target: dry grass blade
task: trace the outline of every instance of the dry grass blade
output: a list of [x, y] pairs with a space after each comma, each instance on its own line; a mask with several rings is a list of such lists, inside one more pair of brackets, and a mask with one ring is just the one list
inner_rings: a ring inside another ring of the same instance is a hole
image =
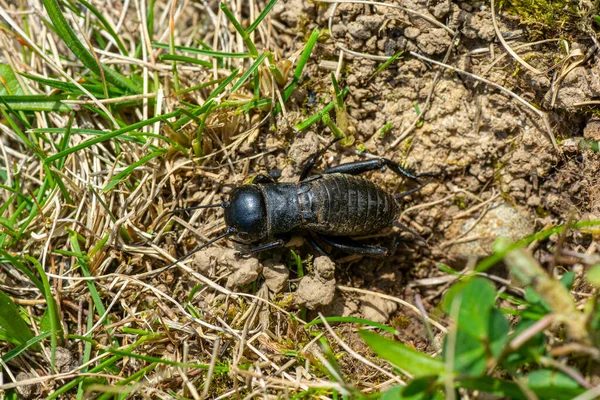
[[525, 68], [533, 73], [538, 75], [543, 74], [543, 72], [533, 67], [523, 60], [510, 46], [506, 41], [503, 36], [499, 29], [497, 21], [494, 0], [490, 0], [490, 6], [492, 18], [492, 22], [495, 30], [497, 39], [499, 40], [502, 45], [511, 56]]

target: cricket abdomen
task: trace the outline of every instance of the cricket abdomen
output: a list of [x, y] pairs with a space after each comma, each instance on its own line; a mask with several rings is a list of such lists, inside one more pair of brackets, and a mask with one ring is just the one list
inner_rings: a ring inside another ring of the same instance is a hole
[[298, 187], [298, 194], [299, 206], [302, 217], [302, 227], [327, 235], [340, 236], [357, 236], [372, 233], [389, 226], [396, 219], [397, 213], [396, 204], [392, 196], [369, 180], [356, 176], [336, 173], [317, 176], [300, 183]]

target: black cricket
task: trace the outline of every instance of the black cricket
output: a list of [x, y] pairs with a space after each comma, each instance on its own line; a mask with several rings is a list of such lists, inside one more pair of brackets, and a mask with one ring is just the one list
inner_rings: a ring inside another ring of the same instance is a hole
[[[385, 257], [394, 253], [397, 241], [389, 248], [356, 242], [350, 237], [370, 234], [392, 225], [409, 232], [420, 240], [426, 242], [418, 234], [397, 221], [399, 211], [395, 199], [410, 195], [423, 188], [431, 180], [421, 183], [419, 177], [436, 175], [430, 173], [412, 174], [390, 159], [380, 158], [342, 164], [328, 169], [317, 175], [309, 176], [311, 169], [329, 148], [341, 138], [336, 138], [307, 161], [297, 183], [278, 183], [271, 176], [262, 174], [255, 177], [252, 184], [243, 185], [233, 189], [228, 202], [171, 211], [176, 212], [202, 208], [223, 207], [227, 231], [187, 254], [183, 259], [222, 238], [233, 236], [234, 240], [254, 247], [239, 254], [247, 255], [284, 246], [290, 239], [293, 232], [310, 232], [309, 240], [319, 252], [329, 255], [318, 242], [324, 243], [345, 253], [376, 257]], [[370, 171], [377, 170], [384, 167], [419, 184], [416, 188], [393, 196], [369, 180], [358, 175]]]

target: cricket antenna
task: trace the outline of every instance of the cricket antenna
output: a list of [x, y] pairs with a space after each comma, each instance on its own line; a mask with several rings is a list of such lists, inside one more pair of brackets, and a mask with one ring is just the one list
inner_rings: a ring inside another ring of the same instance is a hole
[[201, 245], [196, 248], [165, 267], [161, 268], [161, 271], [168, 269], [172, 267], [178, 263], [183, 261], [189, 257], [210, 245], [216, 242], [221, 239], [225, 238], [235, 233], [235, 229], [229, 227], [226, 232], [219, 236]]
[[226, 208], [227, 204], [227, 202], [221, 202], [223, 203], [219, 203], [208, 205], [203, 205], [191, 207], [174, 209], [165, 213], [159, 217], [154, 225], [155, 229], [164, 218], [165, 217], [172, 214], [181, 213], [191, 211], [199, 209], [214, 208], [220, 207], [222, 208]]

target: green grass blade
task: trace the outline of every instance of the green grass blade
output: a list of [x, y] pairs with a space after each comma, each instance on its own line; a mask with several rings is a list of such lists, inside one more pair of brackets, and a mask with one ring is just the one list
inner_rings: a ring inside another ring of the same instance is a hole
[[243, 28], [239, 22], [235, 17], [231, 11], [224, 2], [221, 2], [220, 7], [227, 19], [231, 22], [235, 29], [240, 35], [250, 53], [254, 58], [258, 57], [258, 52], [254, 44], [250, 38], [250, 36]]
[[262, 21], [268, 14], [273, 7], [274, 7], [278, 0], [271, 0], [262, 11], [257, 18], [246, 30], [246, 34], [248, 34], [248, 35], [254, 31]]
[[404, 51], [401, 51], [395, 54], [378, 67], [376, 71], [373, 73], [369, 79], [373, 78], [387, 68], [397, 59], [402, 55]]
[[10, 65], [6, 64], [0, 64], [0, 96], [13, 95], [17, 96], [25, 94], [20, 84], [16, 78], [15, 74]]
[[140, 88], [130, 80], [110, 68], [104, 66], [100, 66], [96, 59], [88, 49], [80, 42], [75, 33], [66, 19], [56, 0], [42, 0], [55, 29], [58, 35], [65, 43], [78, 59], [80, 59], [84, 65], [98, 76], [102, 76], [101, 69], [107, 81], [132, 93], [140, 93]]
[[34, 257], [26, 256], [29, 261], [34, 264], [41, 278], [42, 283], [44, 286], [44, 296], [46, 300], [48, 313], [49, 313], [51, 348], [51, 366], [53, 370], [55, 370], [56, 358], [56, 350], [60, 338], [62, 343], [63, 332], [60, 323], [60, 318], [58, 312], [58, 308], [52, 293], [48, 279], [43, 267]]
[[[36, 207], [32, 208], [28, 217], [26, 221], [22, 224], [20, 229], [17, 235], [14, 239], [11, 245], [18, 241], [33, 220], [39, 213], [41, 208], [45, 205], [48, 200], [49, 193], [52, 189], [52, 186], [48, 177], [46, 177], [40, 187], [34, 193], [36, 197]], [[39, 290], [43, 293], [43, 287]]]
[[[86, 95], [82, 90], [73, 83], [60, 81], [60, 80], [41, 77], [24, 73], [20, 73], [20, 75], [43, 85], [52, 87], [62, 91], [68, 94], [81, 95]], [[104, 99], [105, 97], [104, 89], [102, 84], [90, 83], [82, 83], [81, 86], [100, 99]], [[109, 99], [123, 95], [123, 91], [118, 88], [112, 86], [108, 88]]]
[[233, 93], [237, 91], [246, 81], [258, 68], [264, 61], [266, 57], [266, 53], [262, 53], [244, 74], [236, 82], [232, 87], [231, 92]]
[[117, 34], [101, 12], [98, 10], [90, 3], [85, 0], [77, 0], [85, 7], [100, 21], [107, 32], [113, 39], [119, 49], [123, 55], [127, 55], [128, 51], [120, 39], [119, 35]]
[[[355, 323], [370, 326], [384, 330], [392, 334], [398, 334], [399, 332], [395, 329], [384, 324], [369, 320], [360, 318], [352, 317], [348, 317], [334, 316], [332, 317], [326, 317], [325, 320], [329, 323], [340, 323], [338, 322], [347, 323]], [[321, 318], [317, 318], [304, 325], [305, 329], [311, 326], [321, 324], [324, 322]]]
[[[83, 358], [82, 360], [82, 364], [86, 364], [91, 358], [91, 354], [93, 342], [90, 338], [82, 337], [80, 339], [85, 341]], [[89, 303], [88, 308], [88, 312], [87, 325], [86, 332], [91, 330], [94, 324], [94, 307], [92, 303]], [[85, 392], [83, 385], [83, 381], [78, 384], [77, 400], [83, 400]], [[88, 367], [84, 367], [80, 372], [86, 372], [88, 369]]]
[[117, 130], [106, 133], [96, 138], [91, 139], [76, 146], [71, 147], [47, 158], [44, 162], [47, 164], [67, 156], [73, 153], [92, 146], [98, 143], [100, 143], [119, 136], [148, 125], [151, 125], [164, 119], [173, 117], [181, 114], [181, 110], [177, 110], [170, 113], [154, 117], [147, 120], [136, 123]]
[[23, 95], [19, 96], [2, 96], [2, 101], [0, 104], [0, 108], [16, 110], [17, 111], [35, 111], [58, 112], [69, 112], [73, 110], [73, 105], [64, 103], [61, 101], [66, 99], [66, 96], [55, 96], [33, 95]]
[[[516, 241], [502, 249], [502, 251], [497, 251], [480, 261], [477, 265], [475, 269], [476, 272], [483, 272], [499, 262], [510, 252], [528, 245], [534, 241], [546, 239], [552, 235], [560, 233], [564, 231], [566, 225], [558, 225], [533, 234], [522, 239]], [[571, 229], [579, 229], [596, 227], [600, 226], [600, 220], [588, 220], [586, 221], [582, 221], [575, 223], [570, 226]]]
[[[82, 376], [72, 380], [61, 387], [47, 397], [46, 400], [50, 400], [58, 398], [63, 394], [81, 383], [87, 377]], [[120, 360], [124, 357], [122, 356], [116, 355], [107, 359], [88, 371], [90, 373], [97, 373], [102, 371], [113, 366]], [[152, 336], [141, 339], [129, 346], [126, 350], [130, 351], [134, 349], [140, 345], [148, 340], [152, 339]]]
[[[335, 100], [330, 101], [324, 108], [315, 114], [311, 116], [305, 120], [294, 126], [294, 131], [299, 132], [307, 128], [321, 120], [325, 114], [327, 114], [333, 110], [335, 106]], [[349, 92], [348, 88], [344, 88], [341, 93], [345, 96]]]
[[132, 164], [122, 171], [113, 177], [106, 186], [102, 189], [101, 193], [105, 193], [113, 188], [122, 181], [126, 179], [136, 168], [144, 164], [152, 159], [161, 155], [167, 151], [167, 149], [161, 149], [147, 155], [136, 162]]
[[[117, 382], [114, 386], [124, 386], [131, 382], [138, 382], [141, 378], [145, 377], [148, 373], [154, 370], [159, 363], [155, 362], [143, 368], [126, 378]], [[96, 399], [99, 400], [105, 400], [109, 399], [115, 395], [115, 393], [106, 392]], [[136, 386], [134, 385], [129, 386], [133, 389]], [[129, 393], [126, 389], [123, 394]]]
[[166, 61], [175, 61], [193, 64], [204, 66], [208, 68], [212, 68], [212, 63], [209, 61], [201, 60], [196, 58], [178, 55], [166, 54], [162, 54], [159, 56], [159, 60]]
[[10, 351], [1, 356], [3, 362], [6, 363], [19, 355], [31, 347], [32, 349], [41, 348], [38, 343], [41, 341], [49, 336], [50, 336], [50, 332], [45, 332], [41, 334], [28, 340], [24, 343]]
[[336, 106], [337, 109], [344, 109], [344, 96], [337, 80], [334, 72], [331, 72], [332, 84], [333, 84], [335, 96]]
[[[71, 230], [67, 230], [71, 233], [69, 235], [72, 248], [75, 253], [80, 254], [77, 258], [82, 271], [82, 275], [86, 277], [90, 277], [91, 275], [89, 272], [87, 259], [84, 256], [79, 245], [78, 239], [78, 234]], [[103, 304], [95, 285], [95, 282], [91, 280], [86, 280], [86, 283], [95, 306], [98, 312], [101, 317], [105, 314], [106, 311]], [[104, 325], [107, 325], [108, 323], [106, 319], [104, 319]]]
[[[221, 82], [219, 86], [212, 91], [205, 101], [203, 105], [191, 111], [192, 114], [197, 117], [197, 116], [202, 114], [211, 108], [213, 102], [211, 101], [224, 91], [227, 86], [234, 80], [238, 73], [240, 69], [235, 69], [228, 77]], [[188, 115], [179, 119], [174, 125], [176, 129], [188, 123], [192, 119]]]
[[318, 39], [319, 35], [319, 30], [315, 28], [312, 32], [309, 38], [301, 55], [297, 65], [294, 72], [294, 76], [292, 81], [284, 90], [282, 96], [285, 103], [289, 98], [295, 89], [301, 77], [304, 68], [309, 59], [313, 49]]
[[18, 308], [11, 298], [1, 290], [0, 293], [0, 325], [10, 336], [21, 344], [22, 344], [34, 337], [29, 327], [21, 317], [19, 313]]
[[27, 276], [38, 289], [42, 293], [44, 293], [44, 287], [41, 281], [38, 277], [34, 275], [32, 271], [26, 266], [16, 257], [12, 255], [5, 250], [0, 247], [0, 255], [6, 259], [11, 265]]

